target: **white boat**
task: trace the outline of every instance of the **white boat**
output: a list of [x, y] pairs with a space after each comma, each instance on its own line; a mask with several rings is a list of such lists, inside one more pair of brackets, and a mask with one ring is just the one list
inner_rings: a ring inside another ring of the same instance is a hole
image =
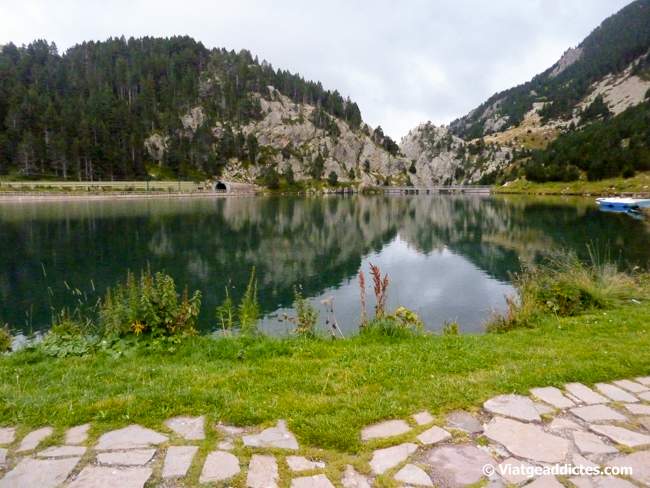
[[628, 210], [637, 210], [643, 208], [650, 208], [650, 199], [641, 199], [617, 197], [610, 197], [606, 198], [597, 198], [596, 201], [599, 206], [604, 209], [614, 209], [623, 211]]

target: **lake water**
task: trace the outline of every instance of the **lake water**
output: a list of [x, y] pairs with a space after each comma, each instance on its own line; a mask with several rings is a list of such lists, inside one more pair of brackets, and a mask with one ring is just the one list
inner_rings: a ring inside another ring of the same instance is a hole
[[[437, 330], [447, 321], [458, 321], [463, 332], [480, 332], [491, 313], [503, 310], [506, 295], [513, 293], [509, 277], [522, 266], [549, 251], [572, 250], [586, 260], [589, 246], [601, 254], [608, 253], [626, 266], [647, 266], [650, 259], [650, 225], [627, 216], [599, 212], [591, 199], [463, 196], [335, 196], [320, 198], [276, 197], [205, 198], [0, 203], [0, 320], [25, 333], [47, 329], [52, 310], [75, 302], [67, 287], [80, 289], [92, 300], [131, 271], [148, 267], [169, 272], [183, 288], [200, 289], [204, 295], [200, 326], [205, 332], [217, 328], [214, 309], [223, 299], [226, 285], [237, 299], [243, 292], [251, 267], [256, 267], [264, 329], [279, 335], [292, 328], [282, 317], [291, 311], [294, 287], [299, 286], [321, 312], [321, 324], [326, 316], [320, 300], [334, 296], [335, 315], [346, 335], [356, 330], [360, 315], [358, 274], [361, 269], [368, 275], [369, 263], [377, 264], [390, 278], [388, 308], [404, 305], [418, 313], [430, 330]], [[374, 304], [368, 276], [368, 312]]]

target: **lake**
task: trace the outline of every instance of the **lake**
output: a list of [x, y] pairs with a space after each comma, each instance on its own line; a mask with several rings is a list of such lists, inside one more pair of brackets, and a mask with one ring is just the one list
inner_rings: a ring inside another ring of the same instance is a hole
[[203, 291], [200, 327], [204, 332], [216, 329], [215, 307], [223, 300], [227, 286], [236, 300], [243, 293], [251, 268], [256, 267], [264, 330], [281, 336], [293, 327], [283, 317], [292, 312], [294, 288], [298, 286], [321, 312], [321, 325], [326, 317], [322, 300], [333, 296], [336, 317], [345, 335], [355, 332], [360, 316], [358, 272], [366, 272], [369, 314], [373, 305], [371, 286], [368, 275], [369, 263], [377, 264], [390, 277], [388, 308], [404, 305], [418, 313], [430, 330], [439, 330], [446, 321], [457, 321], [465, 333], [480, 333], [490, 314], [504, 309], [506, 296], [512, 294], [511, 275], [547, 252], [572, 250], [586, 260], [590, 250], [619, 260], [625, 267], [646, 266], [650, 260], [650, 225], [625, 215], [600, 213], [590, 199], [441, 195], [401, 196], [352, 196], [314, 197], [258, 197], [110, 200], [0, 202], [0, 323], [5, 322], [24, 334], [48, 328], [53, 310], [76, 302], [70, 289], [79, 289], [91, 302], [131, 271], [147, 268], [169, 272], [180, 286]]

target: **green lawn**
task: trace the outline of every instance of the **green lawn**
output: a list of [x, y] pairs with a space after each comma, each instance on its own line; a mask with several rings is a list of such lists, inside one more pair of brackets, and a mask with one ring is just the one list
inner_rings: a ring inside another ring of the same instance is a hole
[[173, 354], [134, 352], [115, 359], [103, 353], [79, 358], [52, 359], [37, 352], [20, 352], [0, 358], [0, 424], [33, 427], [48, 424], [61, 428], [91, 421], [97, 431], [134, 422], [160, 429], [163, 419], [180, 414], [207, 414], [212, 421], [220, 420], [242, 425], [252, 425], [284, 418], [303, 444], [351, 452], [360, 450], [359, 432], [362, 427], [380, 419], [407, 416], [425, 407], [436, 415], [456, 408], [475, 408], [492, 395], [511, 392], [526, 393], [531, 386], [560, 385], [568, 381], [596, 382], [650, 374], [650, 305], [646, 302], [571, 318], [544, 318], [537, 328], [477, 336], [431, 336], [402, 339], [359, 337], [335, 342], [325, 341], [259, 339], [246, 343], [232, 339], [217, 340], [199, 336], [188, 340]]
[[595, 181], [582, 180], [570, 182], [557, 182], [535, 183], [524, 180], [520, 180], [508, 183], [508, 186], [495, 186], [494, 191], [498, 193], [552, 194], [581, 195], [608, 195], [625, 193], [629, 193], [650, 195], [650, 172], [639, 173], [633, 177], [625, 179], [621, 177]]

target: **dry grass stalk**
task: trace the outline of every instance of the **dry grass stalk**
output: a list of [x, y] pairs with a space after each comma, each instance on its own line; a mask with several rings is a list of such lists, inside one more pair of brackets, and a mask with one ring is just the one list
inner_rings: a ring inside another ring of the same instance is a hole
[[376, 300], [375, 311], [375, 317], [378, 318], [385, 316], [385, 308], [387, 296], [387, 291], [389, 283], [389, 279], [387, 274], [382, 278], [380, 269], [377, 265], [370, 264], [370, 271], [373, 282], [373, 288]]

